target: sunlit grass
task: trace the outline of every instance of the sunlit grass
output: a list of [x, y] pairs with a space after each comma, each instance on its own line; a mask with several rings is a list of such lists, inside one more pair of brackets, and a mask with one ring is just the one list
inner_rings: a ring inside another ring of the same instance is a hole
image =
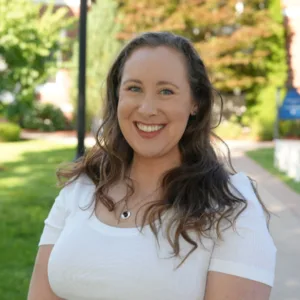
[[51, 206], [58, 191], [56, 184], [55, 172], [57, 167], [61, 162], [74, 160], [75, 152], [74, 147], [54, 143], [45, 141], [23, 141], [12, 143], [0, 143], [0, 150], [0, 237], [0, 295], [1, 300], [22, 300], [26, 299], [27, 291], [39, 239], [43, 226], [43, 222], [48, 213]]
[[260, 165], [269, 172], [277, 177], [285, 183], [292, 189], [298, 193], [300, 194], [300, 183], [289, 177], [284, 173], [280, 171], [276, 168], [274, 166], [274, 148], [263, 148], [265, 149], [260, 149], [247, 152], [246, 154]]

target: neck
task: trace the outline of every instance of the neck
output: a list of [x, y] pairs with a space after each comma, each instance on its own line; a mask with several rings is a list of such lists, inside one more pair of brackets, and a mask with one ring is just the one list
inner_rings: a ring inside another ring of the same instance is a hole
[[143, 193], [148, 193], [156, 189], [160, 183], [161, 176], [166, 172], [171, 169], [180, 165], [181, 160], [179, 150], [172, 155], [168, 155], [168, 158], [164, 157], [152, 158], [142, 157], [136, 154], [134, 155], [131, 167], [131, 178], [138, 184], [137, 189]]

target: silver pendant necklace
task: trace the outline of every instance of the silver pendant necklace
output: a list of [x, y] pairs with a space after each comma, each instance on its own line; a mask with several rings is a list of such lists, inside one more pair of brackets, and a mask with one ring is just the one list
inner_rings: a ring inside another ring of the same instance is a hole
[[[120, 215], [120, 219], [125, 220], [129, 219], [130, 218], [132, 214], [128, 207], [127, 202], [125, 199], [125, 204], [121, 214]], [[153, 191], [153, 192], [148, 195], [131, 208], [131, 210], [135, 208], [135, 207], [143, 202], [149, 197], [153, 195], [158, 189], [158, 188]]]
[[[130, 218], [132, 214], [128, 207], [127, 203], [127, 199], [125, 196], [125, 204], [120, 215], [119, 216], [118, 222], [120, 222], [120, 219], [125, 220], [129, 219]], [[131, 208], [131, 210], [137, 206], [140, 202], [139, 202]], [[129, 174], [129, 178], [131, 178], [130, 173], [131, 175], [131, 169], [130, 167]], [[127, 187], [127, 192], [126, 197], [128, 194], [128, 184]], [[145, 199], [149, 197], [149, 196], [154, 193], [152, 193], [145, 198]]]
[[125, 204], [123, 208], [122, 212], [120, 216], [121, 219], [125, 220], [130, 218], [131, 214], [131, 213], [128, 207], [127, 202], [125, 199]]
[[125, 220], [129, 218], [130, 218], [131, 214], [131, 212], [127, 210], [126, 210], [122, 212], [121, 215], [121, 219]]

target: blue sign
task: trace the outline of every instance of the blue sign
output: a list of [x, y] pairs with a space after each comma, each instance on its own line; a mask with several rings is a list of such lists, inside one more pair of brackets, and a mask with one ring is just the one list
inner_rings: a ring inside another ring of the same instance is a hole
[[292, 89], [289, 89], [283, 102], [283, 103], [279, 109], [279, 119], [286, 120], [293, 120], [300, 119], [300, 95], [295, 88], [290, 88]]

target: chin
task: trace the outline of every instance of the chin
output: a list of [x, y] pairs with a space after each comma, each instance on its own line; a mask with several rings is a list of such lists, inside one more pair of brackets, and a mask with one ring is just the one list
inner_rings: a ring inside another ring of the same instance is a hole
[[180, 152], [178, 146], [170, 147], [170, 144], [164, 144], [159, 147], [157, 146], [151, 145], [151, 147], [144, 145], [144, 147], [140, 145], [136, 147], [132, 147], [135, 156], [142, 158], [151, 159], [156, 159], [164, 157], [167, 159], [174, 159], [174, 157], [180, 157]]
[[163, 156], [167, 154], [167, 152], [163, 149], [157, 149], [157, 147], [153, 149], [149, 149], [149, 146], [146, 150], [146, 148], [137, 147], [133, 147], [134, 155], [135, 155], [142, 158], [158, 158]]
[[139, 157], [142, 158], [150, 159], [153, 158], [153, 159], [158, 158], [164, 156], [164, 154], [160, 152], [154, 151], [142, 151], [134, 150], [134, 155]]

